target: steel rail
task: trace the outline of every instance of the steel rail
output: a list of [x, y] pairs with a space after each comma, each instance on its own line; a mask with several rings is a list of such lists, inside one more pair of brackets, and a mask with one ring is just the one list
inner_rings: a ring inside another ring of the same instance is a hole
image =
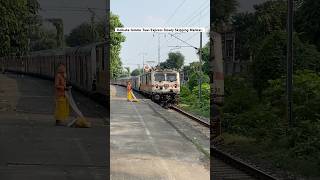
[[170, 106], [170, 108], [182, 114], [195, 121], [204, 126], [208, 128], [210, 128], [210, 123], [204, 120], [189, 113], [181, 109], [176, 106]]
[[278, 178], [272, 176], [251, 165], [240, 160], [218, 149], [213, 147], [212, 149], [211, 147], [211, 155], [218, 159], [219, 159], [232, 166], [238, 169], [247, 173], [255, 178], [263, 180], [278, 180]]

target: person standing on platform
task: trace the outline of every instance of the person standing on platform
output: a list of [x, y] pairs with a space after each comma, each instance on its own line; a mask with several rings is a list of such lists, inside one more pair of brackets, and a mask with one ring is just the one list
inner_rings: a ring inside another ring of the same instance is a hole
[[64, 64], [60, 64], [57, 70], [57, 73], [55, 77], [55, 101], [56, 105], [55, 110], [55, 114], [54, 114], [56, 121], [56, 125], [61, 126], [61, 125], [65, 125], [70, 113], [69, 106], [65, 93], [68, 89], [66, 85], [66, 69]]
[[127, 81], [127, 100], [132, 102], [132, 100], [133, 98], [131, 93], [132, 89], [131, 82], [129, 81]]
[[138, 101], [134, 94], [133, 93], [132, 86], [130, 81], [128, 81], [127, 84], [127, 100], [131, 102], [138, 102]]

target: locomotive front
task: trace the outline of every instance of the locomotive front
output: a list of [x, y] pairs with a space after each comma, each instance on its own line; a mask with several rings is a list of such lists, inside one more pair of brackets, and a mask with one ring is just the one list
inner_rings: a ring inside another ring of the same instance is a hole
[[155, 71], [151, 74], [153, 74], [152, 91], [152, 99], [157, 102], [163, 103], [164, 105], [173, 104], [177, 104], [178, 102], [180, 91], [180, 80], [179, 73], [175, 71]]

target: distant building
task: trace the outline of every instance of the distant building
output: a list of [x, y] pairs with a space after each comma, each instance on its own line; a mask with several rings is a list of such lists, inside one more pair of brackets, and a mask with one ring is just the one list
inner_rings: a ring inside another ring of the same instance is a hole
[[229, 30], [222, 33], [221, 32], [222, 40], [222, 49], [224, 65], [224, 74], [227, 75], [231, 75], [247, 71], [248, 67], [248, 60], [240, 59], [240, 48], [241, 44], [239, 43], [239, 39], [237, 33], [231, 30]]

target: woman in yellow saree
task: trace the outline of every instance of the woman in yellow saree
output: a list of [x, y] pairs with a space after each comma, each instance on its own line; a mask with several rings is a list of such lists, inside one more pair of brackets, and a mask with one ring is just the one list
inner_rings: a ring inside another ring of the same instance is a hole
[[55, 114], [54, 114], [56, 121], [56, 125], [65, 125], [66, 122], [69, 116], [70, 111], [69, 108], [69, 104], [65, 95], [65, 91], [69, 89], [66, 86], [66, 69], [64, 65], [62, 64], [60, 64], [57, 70], [57, 73], [55, 77], [55, 101], [56, 105], [55, 110]]

